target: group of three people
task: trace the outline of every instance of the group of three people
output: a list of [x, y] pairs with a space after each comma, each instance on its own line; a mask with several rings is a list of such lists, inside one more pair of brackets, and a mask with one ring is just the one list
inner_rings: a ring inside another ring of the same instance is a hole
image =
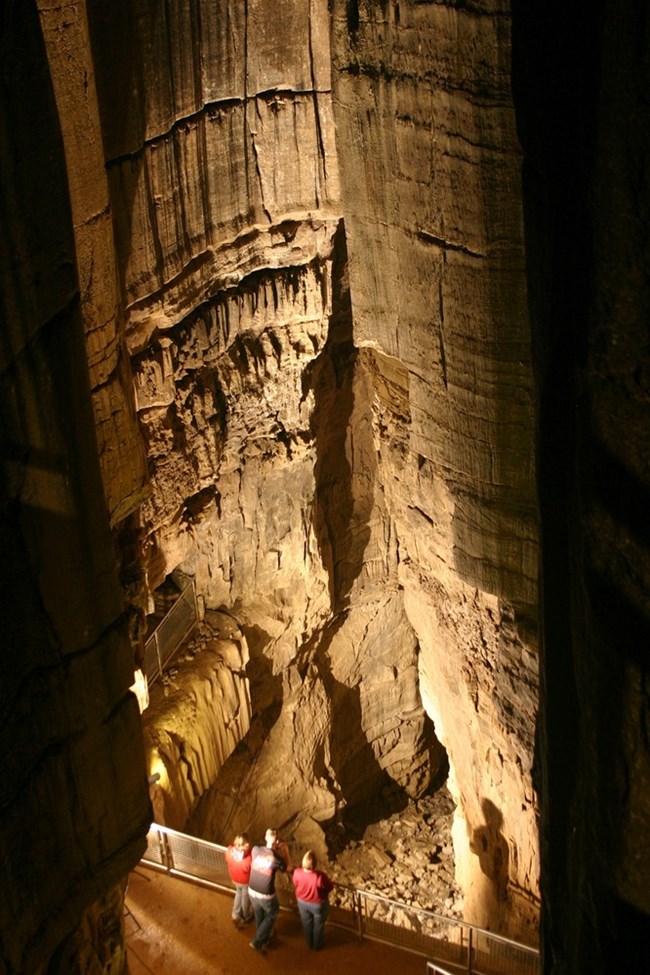
[[239, 834], [226, 850], [226, 862], [235, 891], [232, 913], [233, 922], [238, 926], [249, 922], [255, 916], [256, 933], [249, 945], [263, 954], [273, 931], [280, 905], [275, 888], [275, 876], [278, 871], [291, 873], [300, 917], [307, 944], [313, 951], [323, 948], [324, 927], [329, 907], [328, 896], [334, 885], [327, 874], [317, 868], [317, 857], [310, 849], [304, 854], [301, 867], [293, 868], [286, 843], [280, 842], [276, 829], [267, 829], [265, 836], [265, 845], [251, 847], [247, 834]]

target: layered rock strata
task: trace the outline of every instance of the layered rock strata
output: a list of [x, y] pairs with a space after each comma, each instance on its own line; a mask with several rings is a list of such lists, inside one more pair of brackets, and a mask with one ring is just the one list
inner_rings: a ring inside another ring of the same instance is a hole
[[[129, 689], [133, 679], [133, 653], [99, 462], [88, 365], [80, 264], [67, 183], [67, 164], [56, 96], [36, 6], [28, 3], [0, 11], [0, 209], [4, 216], [0, 264], [0, 386], [3, 488], [0, 503], [0, 538], [2, 577], [3, 675], [0, 684], [0, 746], [3, 758], [0, 797], [0, 856], [3, 890], [0, 900], [0, 969], [4, 973], [71, 970], [55, 959], [68, 958], [69, 936], [76, 942], [81, 917], [97, 915], [94, 905], [138, 863], [151, 814], [137, 704]], [[107, 937], [100, 951], [107, 964], [123, 964], [123, 946]], [[112, 904], [105, 911], [119, 930], [122, 907]]]
[[40, 21], [62, 138], [74, 241], [74, 251], [93, 405], [98, 452], [106, 501], [112, 526], [116, 527], [138, 508], [147, 492], [145, 452], [135, 419], [130, 364], [125, 348], [121, 304], [119, 300], [114, 232], [115, 216], [111, 209], [104, 156], [86, 8], [81, 2], [63, 6], [51, 0], [38, 0]]
[[[510, 12], [506, 3], [442, 0], [198, 0], [188, 4], [26, 0], [0, 8], [0, 137], [3, 483], [1, 514], [6, 659], [0, 691], [5, 772], [0, 827], [6, 897], [0, 910], [0, 967], [12, 973], [120, 966], [118, 880], [137, 858], [150, 814], [135, 702], [128, 692], [146, 599], [176, 564], [196, 574], [209, 604], [235, 606], [249, 641], [254, 717], [249, 734], [219, 775], [221, 789], [242, 752], [284, 769], [288, 742], [296, 746], [288, 771], [302, 812], [301, 838], [331, 836], [379, 785], [388, 811], [396, 790], [420, 790], [436, 765], [430, 721], [447, 748], [458, 815], [453, 835], [468, 916], [513, 931], [535, 912], [537, 865], [530, 763], [536, 694], [534, 477], [538, 478], [543, 530], [543, 677], [538, 769], [544, 804], [545, 969], [572, 974], [635, 970], [647, 947], [647, 587], [647, 131], [647, 12], [632, 1], [565, 4], [512, 0], [517, 64], [510, 70]], [[516, 82], [519, 128], [525, 150], [528, 265], [537, 375], [538, 473], [532, 472], [530, 379], [519, 207], [519, 157], [510, 100], [510, 75]], [[334, 724], [304, 730], [304, 714], [337, 715], [354, 741], [349, 764]], [[407, 680], [389, 681], [401, 667], [387, 641], [403, 644]], [[386, 725], [376, 705], [386, 694], [401, 711]], [[280, 786], [277, 807], [293, 824], [292, 801]], [[145, 438], [153, 487], [146, 509]], [[138, 428], [129, 370], [137, 373]]]
[[[381, 791], [405, 803], [425, 793], [447, 767], [458, 810], [454, 849], [469, 919], [515, 933], [535, 915], [537, 884], [535, 800], [530, 775], [536, 688], [534, 615], [536, 544], [532, 452], [532, 409], [518, 179], [519, 157], [509, 96], [509, 21], [505, 5], [387, 4], [257, 0], [168, 5], [154, 17], [146, 4], [122, 2], [66, 8], [40, 4], [63, 137], [59, 185], [70, 179], [72, 265], [80, 269], [82, 307], [107, 508], [120, 548], [123, 585], [135, 603], [177, 568], [193, 576], [207, 608], [229, 607], [246, 633], [255, 722], [242, 747], [262, 785], [247, 791], [246, 825], [291, 824], [298, 838], [325, 837]], [[193, 806], [199, 792], [183, 774], [183, 748], [199, 756], [189, 734], [167, 753], [177, 778], [172, 816], [191, 814], [211, 833], [235, 824], [227, 807]], [[197, 782], [208, 783], [220, 764], [212, 754]], [[132, 372], [137, 435], [124, 382]], [[124, 623], [134, 644], [139, 631], [132, 616]], [[143, 484], [141, 448], [146, 452], [148, 485]], [[97, 151], [100, 120], [105, 178]], [[82, 131], [93, 151], [78, 152]], [[106, 277], [105, 289], [97, 283], [96, 263]]]
[[[89, 8], [125, 326], [153, 492], [140, 509], [144, 564], [150, 590], [177, 566], [194, 577], [208, 607], [230, 606], [245, 630], [262, 692], [254, 708], [282, 708], [257, 757], [271, 780], [250, 799], [249, 819], [261, 822], [270, 806], [283, 821], [310, 820], [320, 827], [371, 796], [383, 773], [414, 796], [427, 788], [445, 762], [432, 728], [445, 740], [458, 807], [457, 860], [470, 919], [511, 931], [534, 916], [537, 881], [535, 800], [530, 779], [536, 687], [534, 614], [536, 546], [532, 451], [532, 405], [518, 185], [519, 156], [509, 95], [509, 23], [506, 6], [458, 11], [442, 5], [286, 3], [222, 3], [150, 18], [143, 10]], [[295, 713], [319, 716], [287, 756]], [[111, 53], [125, 44], [127, 70], [114, 78]], [[340, 739], [336, 732], [339, 713], [354, 723]], [[206, 814], [211, 834], [224, 815]]]
[[349, 610], [326, 630], [312, 649], [275, 679], [260, 655], [253, 664], [252, 707], [267, 717], [254, 721], [252, 732], [230, 759], [215, 787], [203, 797], [190, 821], [190, 830], [225, 845], [238, 830], [261, 837], [269, 822], [276, 823], [291, 842], [312, 845], [325, 856], [332, 836], [348, 830], [357, 809], [373, 802], [380, 793], [403, 807], [410, 797], [422, 796], [435, 776], [445, 772], [445, 753], [436, 739], [432, 725], [423, 712], [417, 686], [417, 646], [397, 592]]
[[[149, 774], [157, 779], [150, 788], [155, 822], [182, 830], [198, 800], [214, 783], [225, 761], [250, 730], [250, 693], [245, 671], [248, 660], [248, 649], [243, 634], [225, 618], [209, 612], [205, 620], [196, 626], [181, 652], [159, 682], [151, 687], [149, 705], [143, 716], [143, 731]], [[234, 630], [228, 637], [226, 630]], [[223, 622], [231, 624], [224, 629]]]
[[477, 923], [520, 931], [535, 917], [538, 879], [536, 804], [531, 777], [537, 686], [535, 618], [537, 539], [534, 481], [532, 376], [526, 303], [521, 210], [518, 202], [520, 157], [509, 90], [509, 19], [507, 5], [377, 4], [334, 4], [334, 106], [350, 269], [353, 337], [372, 396], [378, 484], [390, 515], [394, 575], [404, 593], [406, 611], [419, 640], [420, 690], [449, 756], [450, 786], [458, 804], [454, 837], [458, 877], [464, 890], [467, 916]]

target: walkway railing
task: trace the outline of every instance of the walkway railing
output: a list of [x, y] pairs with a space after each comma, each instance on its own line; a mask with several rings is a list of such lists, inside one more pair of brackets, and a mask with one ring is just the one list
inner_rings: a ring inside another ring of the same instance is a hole
[[173, 657], [198, 620], [198, 612], [194, 579], [191, 580], [146, 642], [144, 656], [144, 671], [150, 685], [162, 675], [164, 668]]
[[[355, 932], [361, 937], [384, 942], [422, 955], [431, 960], [427, 966], [428, 975], [539, 975], [539, 953], [536, 949], [525, 946], [460, 921], [408, 906], [367, 891], [336, 884], [330, 899], [328, 922]], [[142, 862], [176, 876], [192, 880], [219, 890], [234, 890], [227, 870], [224, 847], [153, 823], [147, 838], [147, 848]], [[282, 908], [294, 909], [296, 904], [290, 878], [278, 874], [275, 885]]]

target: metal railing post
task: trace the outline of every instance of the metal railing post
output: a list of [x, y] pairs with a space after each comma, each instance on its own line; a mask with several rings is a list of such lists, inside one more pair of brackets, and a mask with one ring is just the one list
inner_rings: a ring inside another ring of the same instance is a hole
[[162, 663], [159, 643], [158, 632], [156, 631], [153, 636], [154, 636], [154, 644], [156, 652], [157, 661], [158, 661], [159, 676], [161, 676], [163, 672], [163, 668]]
[[158, 851], [161, 865], [165, 866], [165, 840], [164, 833], [160, 829], [156, 829], [155, 832], [157, 837], [158, 845]]
[[357, 913], [357, 929], [359, 940], [363, 940], [363, 929], [362, 906], [362, 897], [359, 892], [355, 892], [354, 899], [355, 906]]
[[[346, 919], [343, 926], [362, 943], [365, 939], [385, 941], [405, 950], [416, 950], [430, 957], [427, 970], [430, 975], [449, 975], [451, 965], [471, 975], [484, 970], [481, 959], [494, 951], [495, 957], [488, 957], [490, 972], [528, 971], [531, 975], [539, 975], [539, 951], [469, 924], [419, 909], [413, 911], [406, 905], [370, 891], [335, 884], [340, 891]], [[218, 866], [210, 862], [209, 855], [213, 850], [225, 854], [226, 847], [153, 823], [147, 841], [148, 846], [153, 856], [157, 837], [159, 857], [143, 858], [143, 862], [175, 876], [193, 880], [211, 887], [231, 890], [232, 886], [227, 874], [225, 859], [220, 859]], [[420, 929], [415, 932], [419, 938], [409, 940], [404, 937], [404, 930], [413, 932], [413, 924], [423, 918], [434, 925], [426, 932]], [[407, 912], [411, 911], [411, 927], [394, 923], [397, 919], [390, 913], [393, 906]], [[467, 950], [466, 963], [462, 961], [462, 950]], [[477, 952], [477, 965], [474, 964], [473, 952]], [[420, 936], [426, 939], [425, 943], [419, 940]], [[373, 913], [368, 910], [372, 902]], [[440, 947], [445, 948], [440, 957]], [[442, 925], [442, 937], [438, 929]], [[364, 917], [366, 908], [370, 913]]]
[[[145, 644], [145, 663], [147, 663], [150, 645], [154, 646], [158, 669], [156, 674], [146, 673], [148, 679], [151, 684], [163, 673], [163, 668], [179, 649], [183, 642], [199, 620], [198, 609], [198, 599], [195, 583], [193, 579], [186, 587], [159, 623]], [[190, 621], [181, 634], [176, 634], [170, 642], [167, 632], [170, 621], [173, 623], [177, 618], [179, 609], [185, 608], [189, 615]]]
[[170, 837], [167, 833], [163, 833], [164, 862], [167, 873], [171, 872], [173, 865], [173, 856]]

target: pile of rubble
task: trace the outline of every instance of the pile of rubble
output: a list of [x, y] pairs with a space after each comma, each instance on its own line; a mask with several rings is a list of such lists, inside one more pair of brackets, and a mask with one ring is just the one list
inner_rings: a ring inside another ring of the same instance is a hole
[[454, 861], [451, 832], [454, 803], [447, 789], [442, 788], [433, 795], [408, 804], [406, 808], [368, 826], [360, 839], [349, 841], [345, 849], [330, 861], [331, 877], [338, 883], [375, 893], [413, 907], [458, 919], [462, 918], [463, 908], [462, 895], [454, 880]]

